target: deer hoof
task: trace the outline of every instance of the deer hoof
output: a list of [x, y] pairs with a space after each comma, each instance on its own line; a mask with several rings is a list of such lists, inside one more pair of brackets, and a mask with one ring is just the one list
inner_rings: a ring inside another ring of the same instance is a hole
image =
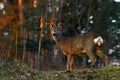
[[90, 69], [91, 67], [91, 69], [95, 68], [95, 65], [91, 65]]
[[69, 73], [71, 72], [71, 70], [67, 70], [64, 72]]

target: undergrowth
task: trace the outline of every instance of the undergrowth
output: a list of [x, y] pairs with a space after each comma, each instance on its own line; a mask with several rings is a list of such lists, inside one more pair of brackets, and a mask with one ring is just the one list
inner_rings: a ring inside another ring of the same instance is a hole
[[0, 64], [0, 80], [120, 80], [120, 66], [110, 66], [97, 69], [84, 69], [80, 71], [81, 70], [73, 70], [72, 72], [58, 71], [40, 71], [33, 69], [31, 69], [25, 65], [19, 66], [14, 65], [9, 63], [4, 63]]

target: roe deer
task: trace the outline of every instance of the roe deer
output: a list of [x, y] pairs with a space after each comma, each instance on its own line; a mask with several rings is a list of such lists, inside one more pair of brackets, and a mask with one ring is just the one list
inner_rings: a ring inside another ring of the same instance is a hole
[[100, 58], [104, 60], [105, 66], [109, 65], [108, 64], [108, 57], [102, 52], [101, 47], [101, 46], [103, 42], [103, 40], [101, 36], [97, 36], [96, 34], [90, 32], [88, 33], [83, 34], [83, 35], [72, 37], [66, 37], [62, 35], [61, 29], [61, 25], [60, 23], [56, 26], [55, 26], [52, 24], [50, 24], [50, 31], [52, 35], [52, 36], [56, 43], [62, 51], [65, 56], [67, 56], [67, 71], [71, 71], [72, 70], [72, 66], [74, 62], [74, 57], [76, 56], [80, 56], [82, 54], [87, 54], [88, 56], [91, 60], [92, 64], [91, 66], [94, 66], [96, 62], [96, 57], [95, 59], [94, 53], [96, 53]]

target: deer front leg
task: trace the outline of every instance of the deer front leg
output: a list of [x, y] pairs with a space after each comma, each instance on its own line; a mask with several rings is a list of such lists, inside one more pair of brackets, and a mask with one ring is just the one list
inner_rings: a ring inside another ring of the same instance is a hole
[[73, 66], [74, 60], [74, 56], [73, 56], [70, 54], [68, 54], [67, 57], [67, 72], [71, 71]]
[[67, 72], [70, 71], [70, 59], [71, 55], [68, 54], [67, 57]]
[[108, 66], [108, 57], [100, 50], [102, 49], [97, 49], [96, 52], [99, 57], [104, 60], [105, 66]]
[[95, 56], [94, 56], [92, 51], [88, 51], [87, 54], [90, 59], [92, 62], [91, 68], [92, 67], [94, 67], [96, 63], [96, 59]]
[[73, 67], [74, 60], [74, 56], [71, 56], [70, 61], [70, 71], [72, 71]]

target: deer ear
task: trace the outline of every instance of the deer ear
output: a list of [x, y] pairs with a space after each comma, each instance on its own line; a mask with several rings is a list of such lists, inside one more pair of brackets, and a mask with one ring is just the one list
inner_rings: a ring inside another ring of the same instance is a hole
[[62, 24], [62, 22], [58, 23], [58, 28], [61, 28]]

